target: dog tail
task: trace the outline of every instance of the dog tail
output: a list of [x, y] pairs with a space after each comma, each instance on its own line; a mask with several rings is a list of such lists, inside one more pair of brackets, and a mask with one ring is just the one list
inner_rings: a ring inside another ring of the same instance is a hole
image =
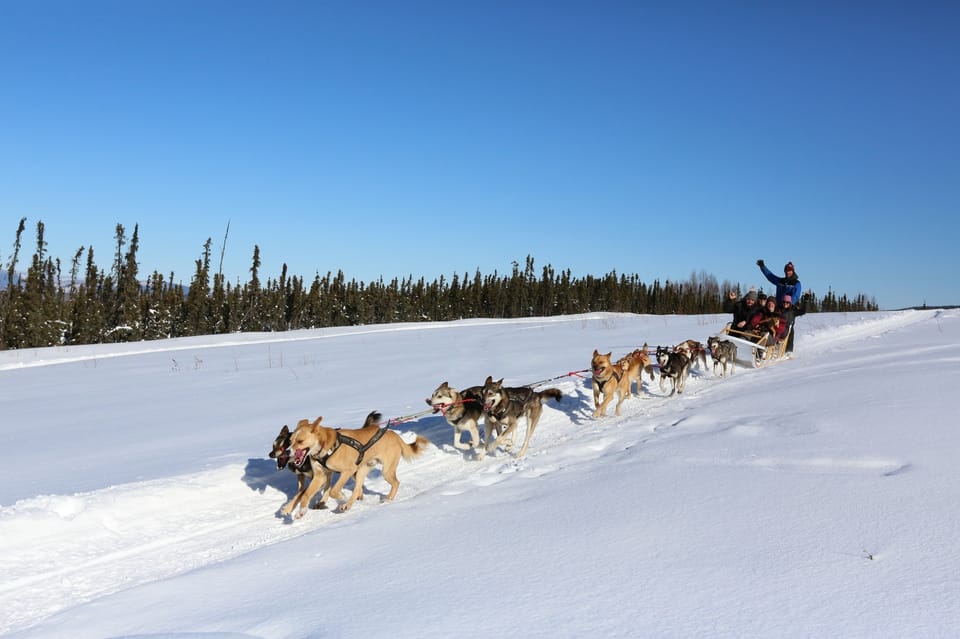
[[401, 453], [404, 460], [409, 461], [418, 456], [424, 453], [426, 449], [431, 443], [427, 438], [418, 435], [412, 444], [406, 442], [401, 439]]
[[649, 375], [652, 382], [655, 380], [655, 376], [653, 367], [652, 363], [648, 362], [644, 368]]
[[548, 388], [537, 393], [541, 403], [548, 399], [552, 398], [559, 402], [563, 398], [563, 393], [559, 389], [555, 388]]

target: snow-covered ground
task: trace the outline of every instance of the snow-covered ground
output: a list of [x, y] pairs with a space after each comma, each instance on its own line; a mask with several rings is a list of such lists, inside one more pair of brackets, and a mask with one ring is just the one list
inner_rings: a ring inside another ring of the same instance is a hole
[[[696, 368], [683, 396], [668, 397], [646, 380], [644, 397], [627, 400], [620, 415], [594, 419], [589, 373], [570, 374], [587, 368], [594, 348], [620, 355], [636, 347], [704, 339], [722, 327], [727, 316], [639, 316], [623, 314], [391, 325], [0, 352], [0, 634], [12, 637], [296, 638], [305, 637], [952, 637], [960, 635], [960, 550], [955, 542], [960, 496], [957, 417], [951, 398], [960, 383], [960, 310], [808, 315], [799, 319], [795, 360], [760, 370], [740, 368], [726, 380]], [[427, 415], [392, 425], [409, 441], [418, 433], [435, 442], [422, 457], [401, 464], [399, 498], [387, 506], [377, 502], [388, 486], [377, 471], [367, 480], [367, 498], [346, 513], [313, 510], [296, 522], [277, 517], [277, 509], [293, 494], [297, 481], [266, 456], [279, 427], [323, 414], [325, 425], [357, 427], [374, 408], [390, 419], [421, 413], [425, 398], [442, 380], [460, 388], [480, 383], [488, 374], [517, 386], [545, 380], [565, 393], [561, 404], [549, 403], [525, 459], [500, 451], [479, 462], [452, 448], [452, 430], [440, 416]]]

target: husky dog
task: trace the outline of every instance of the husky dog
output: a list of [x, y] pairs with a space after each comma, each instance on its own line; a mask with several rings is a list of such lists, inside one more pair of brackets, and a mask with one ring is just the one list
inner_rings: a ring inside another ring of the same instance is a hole
[[[538, 392], [526, 387], [504, 387], [502, 378], [498, 381], [493, 381], [492, 376], [488, 376], [483, 386], [482, 393], [484, 401], [486, 444], [487, 453], [493, 451], [503, 439], [509, 437], [511, 442], [520, 417], [526, 417], [527, 425], [525, 438], [517, 457], [521, 457], [525, 454], [542, 412], [542, 403], [548, 398], [552, 398], [559, 402], [563, 393], [557, 388], [548, 388]], [[506, 429], [491, 441], [491, 432], [495, 425], [506, 423]]]
[[[480, 440], [478, 428], [480, 419], [483, 415], [483, 409], [482, 386], [473, 386], [460, 391], [452, 387], [445, 381], [433, 392], [431, 397], [424, 401], [434, 408], [434, 413], [441, 412], [447, 421], [454, 429], [454, 447], [461, 450], [476, 449], [478, 457], [482, 459], [486, 451], [480, 447]], [[461, 443], [461, 432], [467, 432], [470, 436], [469, 444]]]
[[691, 366], [696, 365], [701, 370], [706, 370], [706, 347], [701, 343], [695, 340], [688, 339], [674, 347], [674, 351], [684, 353], [690, 361]]
[[[635, 350], [615, 363], [611, 360], [611, 353], [601, 354], [595, 349], [591, 360], [592, 384], [595, 408], [594, 417], [605, 416], [607, 407], [616, 394], [618, 400], [615, 409], [615, 414], [620, 415], [620, 407], [624, 400], [632, 394], [632, 381], [637, 380], [637, 395], [642, 394], [642, 374], [644, 370], [650, 375], [651, 381], [655, 379], [652, 363], [648, 352], [648, 348], [645, 343], [643, 348]], [[603, 399], [599, 399], [602, 393]]]
[[673, 352], [668, 348], [658, 346], [656, 356], [660, 370], [660, 390], [665, 393], [665, 379], [669, 378], [672, 385], [671, 396], [674, 392], [682, 394], [689, 373], [690, 365], [690, 361], [685, 354], [677, 352]]
[[[309, 482], [318, 471], [323, 477], [320, 486], [329, 487], [330, 475], [322, 466], [315, 470], [312, 461], [308, 459], [298, 466], [290, 461], [291, 454], [290, 450], [291, 432], [287, 425], [283, 425], [278, 435], [273, 442], [272, 449], [269, 453], [269, 457], [276, 460], [278, 470], [288, 469], [296, 475], [298, 482], [298, 489], [296, 495], [282, 508], [289, 512], [301, 502]], [[309, 424], [309, 420], [303, 419], [297, 425]], [[324, 504], [317, 504], [312, 508], [322, 508]], [[333, 496], [338, 499], [342, 499], [342, 493]], [[313, 424], [318, 424], [322, 417], [318, 417]], [[305, 501], [304, 506], [308, 505]]]
[[[291, 436], [291, 446], [294, 464], [302, 465], [309, 456], [329, 472], [339, 472], [340, 476], [332, 487], [327, 487], [320, 499], [321, 504], [326, 502], [327, 498], [340, 492], [349, 478], [354, 477], [354, 489], [348, 500], [339, 506], [340, 513], [348, 510], [356, 500], [362, 498], [364, 480], [371, 469], [377, 465], [382, 465], [382, 476], [391, 486], [390, 493], [382, 499], [389, 501], [395, 497], [399, 487], [396, 471], [400, 458], [410, 460], [423, 453], [430, 442], [420, 435], [412, 444], [406, 443], [396, 432], [379, 426], [380, 412], [373, 411], [368, 415], [364, 424], [360, 429], [334, 429], [321, 426], [319, 418], [315, 423], [301, 422]], [[302, 517], [305, 512], [304, 506], [323, 484], [316, 472], [305, 494], [306, 503], [301, 500], [301, 507], [295, 517]], [[292, 505], [280, 512], [288, 516], [294, 510]]]
[[737, 355], [737, 349], [736, 344], [728, 340], [722, 340], [716, 336], [712, 336], [707, 340], [713, 363], [713, 371], [716, 376], [718, 365], [721, 367], [721, 376], [725, 377], [728, 362], [731, 369], [731, 375], [734, 374], [736, 366], [735, 362]]

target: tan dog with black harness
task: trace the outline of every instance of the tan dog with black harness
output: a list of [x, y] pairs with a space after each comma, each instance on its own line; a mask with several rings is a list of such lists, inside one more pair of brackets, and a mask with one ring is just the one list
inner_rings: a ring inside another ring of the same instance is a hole
[[[389, 494], [382, 499], [386, 501], [394, 499], [400, 486], [396, 471], [401, 457], [408, 461], [423, 453], [430, 441], [419, 435], [412, 444], [405, 443], [398, 433], [379, 426], [380, 412], [373, 411], [368, 415], [361, 429], [333, 429], [322, 426], [319, 422], [300, 424], [290, 437], [294, 464], [301, 465], [307, 457], [330, 472], [339, 472], [340, 476], [334, 484], [325, 490], [320, 500], [321, 505], [332, 495], [338, 494], [349, 478], [354, 477], [354, 489], [348, 500], [340, 505], [338, 510], [343, 512], [349, 509], [357, 499], [362, 499], [364, 481], [370, 470], [378, 464], [382, 465], [382, 476], [392, 486]], [[310, 499], [324, 483], [322, 479], [318, 481], [320, 473], [316, 472], [300, 504], [309, 503]], [[295, 517], [300, 517], [307, 511], [302, 505]], [[291, 509], [283, 513], [290, 514]]]
[[650, 376], [652, 382], [655, 378], [647, 344], [641, 349], [637, 349], [615, 363], [611, 359], [611, 353], [601, 354], [595, 349], [591, 360], [592, 384], [595, 408], [594, 417], [604, 416], [609, 404], [616, 394], [618, 400], [615, 409], [616, 415], [620, 415], [620, 407], [624, 400], [632, 394], [632, 381], [637, 380], [637, 396], [642, 392], [642, 374], [645, 370]]
[[[290, 449], [292, 433], [285, 424], [275, 439], [268, 457], [276, 460], [278, 471], [287, 468], [296, 475], [298, 482], [298, 488], [296, 494], [281, 510], [284, 514], [288, 514], [300, 504], [315, 473], [319, 472], [323, 475], [322, 483], [318, 484], [316, 490], [322, 487], [324, 490], [329, 486], [331, 473], [308, 457], [301, 465], [294, 464], [291, 460], [291, 453]], [[311, 423], [306, 418], [299, 421], [298, 426]], [[343, 499], [342, 492], [331, 495], [336, 499]], [[317, 425], [323, 417], [318, 417], [312, 424]], [[315, 508], [323, 508], [322, 504], [318, 504]], [[309, 506], [308, 502], [304, 502], [304, 507]]]

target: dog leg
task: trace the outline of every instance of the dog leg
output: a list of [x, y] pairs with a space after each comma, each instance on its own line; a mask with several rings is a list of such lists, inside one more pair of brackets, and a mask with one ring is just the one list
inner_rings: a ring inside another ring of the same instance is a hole
[[469, 447], [475, 449], [480, 443], [480, 438], [479, 433], [476, 422], [471, 420], [467, 425], [466, 428], [470, 436], [470, 440]]
[[395, 497], [398, 491], [400, 483], [397, 474], [397, 467], [399, 463], [399, 456], [395, 459], [384, 460], [383, 466], [381, 470], [383, 478], [390, 484], [391, 488], [389, 493], [383, 499], [383, 501], [392, 501]]
[[462, 442], [461, 439], [461, 434], [464, 430], [459, 427], [454, 427], [454, 435], [453, 444], [456, 449], [463, 450], [468, 450], [471, 446]]
[[466, 424], [463, 428], [470, 434], [470, 443], [468, 449], [473, 451], [478, 455], [478, 459], [482, 459], [483, 457], [480, 446], [481, 445], [477, 421], [472, 420], [468, 420]]
[[488, 415], [485, 420], [484, 425], [484, 449], [489, 451], [489, 445], [494, 439], [494, 438], [500, 434], [500, 424], [496, 419]]
[[343, 498], [342, 492], [341, 492], [346, 482], [350, 477], [350, 473], [341, 471], [339, 477], [335, 483], [327, 489], [321, 497], [321, 502], [325, 502], [333, 495], [340, 495], [339, 500]]
[[626, 395], [623, 391], [618, 389], [617, 393], [617, 397], [618, 401], [615, 407], [615, 415], [620, 416], [621, 414], [621, 404], [626, 400]]
[[521, 448], [515, 457], [521, 458], [526, 454], [529, 444], [535, 431], [542, 412], [542, 406], [539, 402], [527, 412], [527, 426], [525, 438]]
[[487, 444], [486, 449], [488, 453], [496, 449], [502, 440], [508, 436], [512, 436], [513, 433], [518, 423], [516, 419], [508, 419], [508, 427], [491, 442]]
[[354, 476], [355, 485], [352, 493], [349, 499], [338, 507], [338, 512], [345, 512], [350, 509], [356, 500], [362, 499], [363, 493], [363, 484], [366, 477], [372, 467], [370, 464], [365, 463], [358, 468]]
[[[329, 478], [325, 472], [314, 472], [313, 477], [306, 491], [301, 497], [299, 510], [293, 517], [300, 518], [306, 514], [309, 504], [313, 496], [323, 487], [329, 486]], [[321, 499], [322, 503], [326, 499]]]
[[600, 417], [606, 415], [607, 408], [609, 404], [613, 398], [613, 393], [612, 392], [608, 393], [603, 393], [603, 400], [595, 411], [594, 413], [594, 417]]
[[298, 483], [298, 490], [294, 497], [283, 506], [280, 512], [285, 516], [289, 515], [300, 501], [307, 485], [306, 476], [298, 473], [297, 475]]

